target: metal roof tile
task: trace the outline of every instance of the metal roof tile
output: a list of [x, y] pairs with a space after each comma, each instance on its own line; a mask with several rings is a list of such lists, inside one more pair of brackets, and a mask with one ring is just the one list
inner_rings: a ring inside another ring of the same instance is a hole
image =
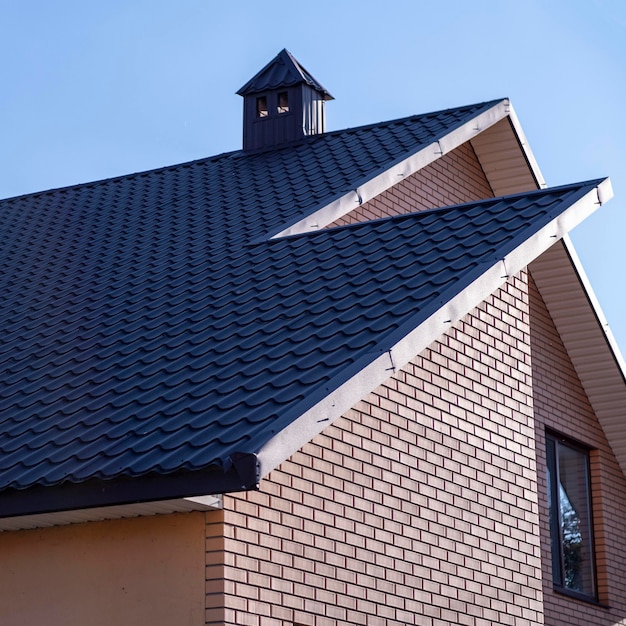
[[593, 183], [495, 201], [488, 201], [272, 240], [266, 238], [284, 224], [312, 212], [371, 177], [493, 105], [488, 103], [312, 137], [294, 146], [256, 154], [230, 153], [175, 167], [0, 201], [0, 228], [12, 234], [0, 241], [1, 321], [0, 360], [5, 374], [0, 380], [0, 485], [21, 490], [97, 479], [108, 480], [227, 467], [232, 453], [258, 450], [293, 411], [344, 381], [348, 371], [385, 350], [395, 333], [409, 322], [413, 325], [453, 282], [460, 284], [485, 258], [505, 254], [512, 242], [532, 232]]

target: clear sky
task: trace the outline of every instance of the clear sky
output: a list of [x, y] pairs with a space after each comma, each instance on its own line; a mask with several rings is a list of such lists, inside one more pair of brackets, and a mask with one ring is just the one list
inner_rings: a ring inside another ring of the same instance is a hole
[[617, 196], [572, 233], [572, 239], [619, 344], [626, 353], [626, 117], [622, 109], [626, 87], [626, 0], [316, 0], [291, 2], [187, 0], [0, 0], [0, 198], [169, 165], [240, 148], [242, 101], [234, 92], [284, 47], [288, 49], [336, 98], [327, 105], [329, 131], [503, 97], [510, 97], [545, 178], [550, 186], [610, 175]]

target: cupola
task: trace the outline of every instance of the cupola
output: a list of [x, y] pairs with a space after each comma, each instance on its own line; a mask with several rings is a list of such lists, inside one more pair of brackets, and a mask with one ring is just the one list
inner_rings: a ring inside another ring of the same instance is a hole
[[237, 93], [244, 98], [243, 133], [243, 150], [253, 150], [267, 148], [298, 140], [304, 137], [319, 134], [325, 132], [325, 101], [334, 99], [330, 93], [304, 69], [287, 50], [283, 50], [243, 86]]

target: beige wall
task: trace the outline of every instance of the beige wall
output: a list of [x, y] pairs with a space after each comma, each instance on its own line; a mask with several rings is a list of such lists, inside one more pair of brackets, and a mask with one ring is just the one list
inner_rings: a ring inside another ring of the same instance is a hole
[[7, 626], [41, 625], [50, 626], [199, 626], [204, 623], [205, 611], [205, 525], [203, 512], [81, 524], [37, 530], [0, 533], [0, 625]]

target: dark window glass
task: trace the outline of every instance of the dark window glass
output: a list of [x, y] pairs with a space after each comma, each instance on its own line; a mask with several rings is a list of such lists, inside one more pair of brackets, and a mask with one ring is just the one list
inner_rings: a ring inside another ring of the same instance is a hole
[[289, 111], [288, 96], [288, 92], [278, 92], [278, 105], [277, 110], [279, 114], [287, 113]]
[[257, 117], [261, 118], [263, 117], [267, 117], [268, 115], [267, 96], [261, 96], [256, 98], [256, 113]]
[[589, 454], [586, 449], [552, 435], [547, 435], [547, 452], [549, 507], [552, 550], [553, 580], [555, 586], [574, 593], [595, 598], [595, 582], [589, 471]]

